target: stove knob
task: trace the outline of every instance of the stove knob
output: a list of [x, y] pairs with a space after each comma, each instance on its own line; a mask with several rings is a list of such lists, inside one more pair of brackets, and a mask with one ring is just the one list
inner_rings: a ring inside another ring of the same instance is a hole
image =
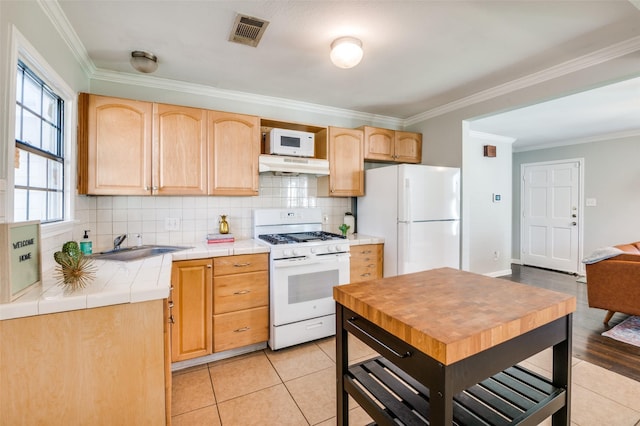
[[291, 250], [286, 249], [284, 250], [283, 251], [283, 255], [287, 257], [291, 256], [292, 254]]
[[310, 251], [312, 254], [316, 254], [318, 252], [317, 248], [313, 247], [315, 248], [311, 248]]
[[297, 256], [301, 256], [303, 254], [301, 250], [297, 249], [294, 249], [293, 252], [294, 255]]
[[344, 245], [338, 245], [336, 248], [336, 250], [340, 252], [344, 252], [347, 251], [347, 247]]
[[335, 252], [336, 250], [336, 246], [332, 246], [331, 245], [327, 246], [328, 253], [329, 252]]

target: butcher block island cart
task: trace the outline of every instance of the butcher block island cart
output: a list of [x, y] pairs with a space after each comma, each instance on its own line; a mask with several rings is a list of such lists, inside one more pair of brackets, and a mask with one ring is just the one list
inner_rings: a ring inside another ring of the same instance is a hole
[[[570, 425], [571, 344], [572, 314], [576, 306], [575, 297], [565, 294], [448, 268], [442, 268], [417, 273], [333, 287], [336, 303], [337, 397], [338, 426], [348, 425], [348, 395], [352, 396], [379, 425], [536, 425], [552, 414], [553, 425]], [[551, 380], [523, 368], [518, 363], [549, 347], [553, 347], [553, 370]], [[348, 366], [348, 332], [374, 349], [381, 356]]]

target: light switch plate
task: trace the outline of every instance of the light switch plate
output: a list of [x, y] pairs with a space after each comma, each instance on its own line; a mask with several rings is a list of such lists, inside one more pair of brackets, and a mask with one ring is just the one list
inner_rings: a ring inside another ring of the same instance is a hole
[[596, 198], [586, 198], [586, 206], [597, 206], [597, 202]]

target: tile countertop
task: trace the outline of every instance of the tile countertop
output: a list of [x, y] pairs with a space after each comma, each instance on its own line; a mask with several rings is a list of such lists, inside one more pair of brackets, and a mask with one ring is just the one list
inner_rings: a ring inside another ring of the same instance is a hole
[[[169, 294], [171, 275], [171, 266], [173, 261], [187, 260], [255, 253], [269, 253], [269, 246], [252, 239], [246, 239], [231, 243], [209, 244], [202, 242], [185, 245], [193, 248], [172, 253], [129, 262], [117, 261], [95, 260], [96, 272], [95, 279], [84, 289], [73, 292], [68, 292], [58, 284], [53, 270], [43, 272], [43, 282], [11, 303], [0, 304], [0, 321], [17, 318], [127, 303], [132, 303], [167, 298]], [[380, 238], [354, 234], [348, 237], [351, 245], [382, 243]]]

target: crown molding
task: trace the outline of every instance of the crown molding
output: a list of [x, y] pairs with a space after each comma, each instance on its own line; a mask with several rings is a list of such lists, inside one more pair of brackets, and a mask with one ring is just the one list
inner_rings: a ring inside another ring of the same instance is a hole
[[100, 69], [96, 69], [90, 77], [94, 80], [139, 86], [163, 90], [167, 90], [209, 97], [217, 99], [223, 99], [260, 105], [333, 116], [367, 122], [372, 122], [399, 128], [403, 123], [403, 119], [366, 113], [345, 109], [275, 97], [221, 89], [210, 86], [145, 75], [139, 75], [131, 73], [118, 72]]
[[83, 69], [89, 78], [96, 69], [93, 62], [90, 58], [86, 49], [68, 20], [61, 8], [57, 0], [36, 0], [43, 11], [70, 49], [72, 53]]
[[546, 149], [559, 147], [573, 145], [614, 140], [630, 137], [640, 136], [640, 130], [630, 130], [632, 131], [618, 132], [582, 138], [552, 142], [544, 144], [529, 146], [524, 146], [520, 148], [514, 145], [513, 151], [514, 153]]
[[522, 89], [566, 75], [640, 50], [640, 35], [621, 42], [546, 69], [460, 99], [405, 119], [404, 124], [408, 126], [481, 102]]

